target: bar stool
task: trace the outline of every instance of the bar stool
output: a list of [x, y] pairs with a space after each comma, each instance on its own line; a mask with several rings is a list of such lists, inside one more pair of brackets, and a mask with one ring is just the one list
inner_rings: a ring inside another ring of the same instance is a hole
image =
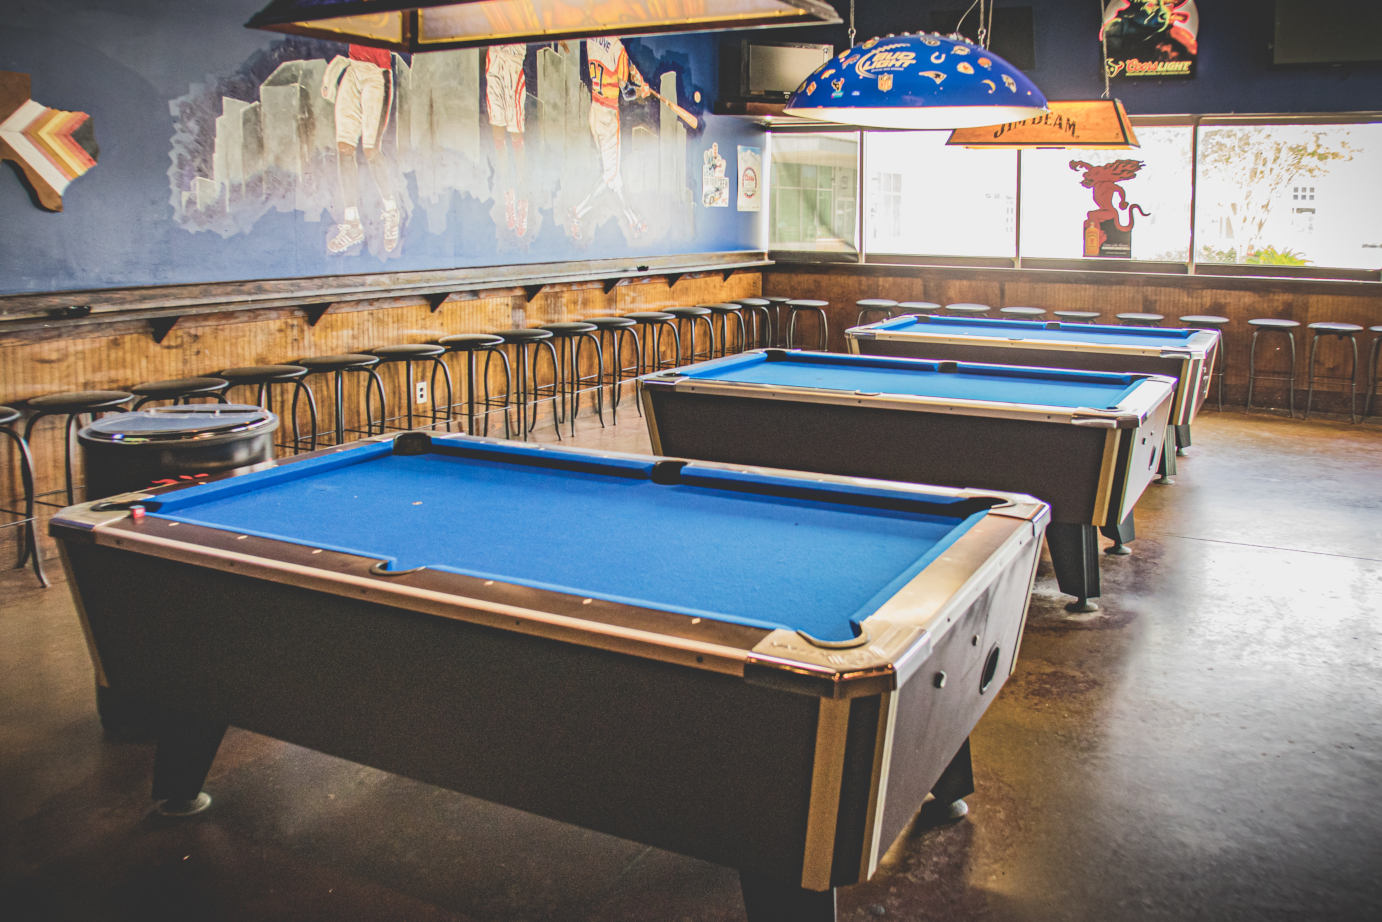
[[746, 316], [753, 320], [753, 347], [770, 347], [773, 343], [773, 317], [772, 302], [765, 298], [757, 297], [734, 299], [739, 304], [744, 307]]
[[[390, 422], [403, 418], [406, 422], [405, 430], [414, 429], [414, 404], [422, 401], [415, 400], [414, 373], [414, 362], [428, 363], [430, 372], [428, 394], [430, 408], [431, 428], [435, 428], [441, 420], [450, 423], [449, 411], [454, 399], [452, 384], [449, 370], [442, 358], [446, 351], [444, 347], [431, 343], [391, 344], [366, 350], [365, 354], [372, 355], [380, 360], [380, 369], [388, 365], [396, 364], [401, 365], [404, 382], [403, 399], [405, 410], [403, 414], [391, 417], [384, 411], [384, 398], [381, 391], [381, 435]], [[446, 402], [439, 408], [435, 384], [438, 371], [442, 376], [446, 391]]]
[[[215, 376], [226, 380], [229, 384], [222, 396], [228, 395], [235, 387], [256, 387], [254, 404], [274, 413], [273, 384], [293, 384], [294, 403], [300, 394], [306, 394], [309, 416], [309, 441], [308, 450], [316, 450], [317, 428], [317, 410], [314, 396], [303, 382], [309, 370], [301, 365], [274, 364], [231, 368], [218, 371]], [[292, 414], [292, 443], [280, 442], [277, 447], [299, 453], [302, 449], [302, 440], [296, 414]]]
[[1164, 319], [1164, 315], [1150, 312], [1126, 312], [1115, 314], [1118, 320], [1127, 325], [1152, 327], [1159, 326]]
[[[494, 332], [509, 346], [513, 346], [511, 389], [507, 400], [516, 415], [518, 438], [526, 441], [537, 420], [537, 403], [540, 398], [540, 387], [537, 375], [537, 359], [545, 351], [551, 361], [554, 405], [553, 414], [554, 428], [557, 438], [561, 439], [560, 422], [555, 408], [556, 384], [559, 378], [557, 353], [553, 344], [553, 335], [550, 331], [538, 328], [517, 328]], [[506, 438], [512, 437], [509, 420], [510, 414], [506, 411], [505, 418]], [[530, 407], [532, 416], [529, 422]]]
[[1000, 308], [1000, 314], [1013, 319], [1026, 320], [1036, 320], [1046, 315], [1047, 311], [1043, 308], [1028, 306], [1012, 306]]
[[[637, 329], [638, 321], [626, 316], [585, 317], [584, 322], [596, 327], [601, 354], [609, 356], [609, 361], [605, 364], [610, 396], [609, 402], [613, 422], [617, 424], [617, 411], [621, 396], [621, 383], [626, 378], [636, 378], [638, 374], [641, 350]], [[626, 345], [631, 338], [632, 344], [633, 365], [625, 365]]]
[[1379, 382], [1380, 375], [1378, 366], [1379, 360], [1382, 356], [1382, 325], [1373, 325], [1368, 328], [1369, 332], [1377, 334], [1372, 343], [1370, 351], [1369, 366], [1370, 375], [1367, 395], [1365, 401], [1364, 416], [1370, 415], [1373, 401]]
[[[701, 306], [674, 306], [666, 308], [664, 312], [673, 316], [678, 329], [679, 343], [687, 342], [686, 361], [682, 363], [679, 355], [678, 363], [691, 364], [698, 361], [698, 351], [696, 345], [696, 322], [704, 322], [708, 343], [706, 354], [707, 359], [714, 357], [715, 345], [713, 324], [711, 319], [712, 313], [709, 308]], [[689, 337], [679, 336], [683, 322], [689, 325]]]
[[818, 351], [826, 351], [828, 347], [828, 326], [826, 310], [829, 301], [806, 299], [793, 299], [784, 303], [789, 311], [788, 327], [785, 344], [787, 348], [795, 348], [797, 323], [799, 316], [804, 313], [812, 315], [817, 319], [819, 327]]
[[566, 321], [543, 324], [538, 327], [553, 334], [552, 342], [559, 358], [554, 384], [554, 412], [559, 405], [562, 417], [569, 420], [571, 435], [575, 435], [575, 422], [578, 414], [581, 384], [589, 378], [581, 374], [581, 347], [588, 342], [594, 345], [596, 359], [595, 390], [597, 412], [601, 427], [605, 426], [603, 416], [603, 392], [604, 364], [598, 326], [584, 321]]
[[944, 311], [948, 313], [974, 317], [982, 317], [987, 315], [991, 309], [990, 305], [966, 302], [949, 303], [944, 306]]
[[[373, 434], [373, 416], [370, 396], [373, 389], [378, 392], [380, 403], [380, 415], [379, 430], [382, 435], [384, 428], [383, 418], [385, 413], [383, 384], [376, 371], [381, 359], [373, 355], [356, 353], [346, 353], [299, 358], [290, 364], [307, 368], [308, 372], [303, 381], [315, 374], [328, 374], [332, 376], [334, 403], [334, 426], [335, 444], [344, 444], [347, 428], [345, 424], [345, 376], [346, 372], [367, 375], [364, 383], [365, 403], [365, 435]], [[296, 418], [299, 392], [295, 391], [291, 409], [292, 415]], [[321, 434], [314, 431], [313, 438]], [[348, 430], [359, 433], [358, 429]]]
[[896, 307], [895, 315], [910, 314], [925, 316], [937, 314], [942, 311], [942, 307], [938, 302], [924, 301], [900, 301]]
[[1100, 312], [1096, 311], [1074, 310], [1055, 310], [1051, 312], [1060, 320], [1072, 323], [1096, 323], [1101, 316]]
[[35, 495], [33, 461], [27, 443], [12, 425], [23, 417], [19, 410], [6, 406], [0, 406], [0, 433], [14, 444], [18, 457], [22, 491], [23, 511], [6, 508], [0, 510], [13, 517], [14, 521], [0, 524], [0, 528], [18, 527], [24, 530], [18, 543], [19, 551], [16, 567], [21, 569], [27, 561], [31, 561], [34, 572], [42, 587], [47, 588], [49, 583], [43, 571], [41, 558], [37, 545], [37, 530], [35, 520]]
[[771, 341], [770, 345], [777, 346], [785, 345], [784, 333], [786, 328], [782, 320], [782, 311], [785, 305], [792, 299], [788, 296], [776, 295], [762, 295], [763, 300], [769, 301], [771, 328]]
[[899, 302], [893, 299], [873, 298], [856, 300], [856, 306], [858, 310], [856, 321], [856, 326], [862, 326], [877, 319], [889, 319], [893, 314], [894, 309], [898, 307]]
[[221, 377], [190, 377], [141, 383], [130, 388], [131, 393], [138, 397], [132, 408], [136, 410], [151, 402], [161, 400], [171, 400], [174, 405], [186, 404], [197, 398], [211, 398], [220, 403], [226, 403], [224, 392], [229, 388], [229, 382]]
[[[1348, 340], [1351, 347], [1351, 369], [1347, 380], [1350, 386], [1350, 422], [1358, 422], [1356, 399], [1358, 357], [1357, 334], [1363, 331], [1363, 326], [1352, 323], [1323, 321], [1310, 323], [1307, 328], [1312, 332], [1308, 368], [1307, 402], [1303, 418], [1308, 418], [1312, 407], [1316, 373], [1317, 348], [1322, 337], [1332, 337], [1342, 340]], [[1328, 376], [1320, 375], [1319, 378], [1346, 380], [1340, 376]]]
[[[445, 349], [448, 354], [465, 354], [465, 364], [464, 390], [465, 433], [475, 436], [477, 409], [483, 408], [481, 412], [484, 418], [484, 435], [488, 436], [491, 407], [495, 405], [502, 406], [507, 423], [507, 397], [512, 385], [512, 376], [504, 339], [497, 335], [481, 333], [464, 333], [441, 337], [433, 342]], [[499, 360], [504, 374], [504, 401], [495, 401], [492, 397], [489, 383], [491, 379], [490, 363], [496, 356]], [[476, 374], [477, 355], [483, 352], [485, 357], [481, 373], [483, 380], [483, 398], [476, 397], [480, 387]], [[448, 419], [454, 418], [453, 410], [461, 403], [454, 403], [448, 409]]]
[[[1253, 328], [1250, 344], [1248, 387], [1245, 409], [1251, 409], [1254, 386], [1258, 378], [1288, 381], [1288, 413], [1294, 418], [1294, 401], [1296, 353], [1294, 330], [1300, 326], [1299, 322], [1282, 318], [1254, 318], [1247, 321]], [[1264, 333], [1285, 335], [1289, 348], [1289, 367], [1286, 373], [1258, 374], [1256, 370], [1256, 349], [1259, 335]]]
[[[1218, 315], [1186, 315], [1178, 318], [1178, 323], [1187, 328], [1210, 329], [1220, 330], [1229, 323], [1229, 318]], [[1218, 352], [1213, 377], [1217, 379], [1217, 409], [1222, 412], [1223, 406], [1223, 397], [1227, 355], [1226, 341], [1221, 334]]]
[[711, 311], [713, 319], [718, 321], [719, 333], [719, 354], [723, 356], [730, 353], [729, 342], [728, 318], [733, 316], [738, 324], [739, 334], [739, 348], [732, 351], [744, 351], [747, 347], [747, 329], [743, 315], [744, 306], [736, 302], [723, 302], [702, 305]]
[[[80, 417], [95, 419], [106, 411], [122, 408], [134, 398], [132, 393], [119, 390], [92, 390], [54, 393], [33, 398], [26, 401], [30, 414], [23, 433], [23, 441], [34, 451], [33, 432], [39, 420], [47, 416], [64, 416], [64, 465], [66, 506], [76, 503], [72, 458], [72, 434]], [[35, 502], [44, 505], [57, 505], [53, 503], [44, 503], [39, 497], [46, 495], [35, 490]]]
[[[628, 313], [623, 316], [634, 320], [641, 333], [635, 332], [641, 341], [641, 350], [638, 357], [639, 375], [644, 374], [667, 367], [677, 367], [680, 363], [680, 336], [675, 315], [662, 311], [642, 311]], [[673, 345], [673, 358], [669, 361], [662, 360], [662, 338], [665, 333], [671, 336]]]

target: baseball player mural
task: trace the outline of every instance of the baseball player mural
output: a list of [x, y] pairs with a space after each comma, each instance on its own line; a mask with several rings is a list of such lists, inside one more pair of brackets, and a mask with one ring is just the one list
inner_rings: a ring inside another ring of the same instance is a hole
[[600, 195], [607, 191], [615, 197], [619, 209], [633, 235], [646, 232], [646, 225], [625, 199], [620, 171], [621, 157], [620, 103], [628, 86], [632, 98], [645, 99], [652, 93], [643, 76], [631, 62], [622, 41], [617, 37], [600, 37], [585, 40], [590, 82], [591, 100], [589, 126], [600, 155], [601, 177], [594, 189], [572, 210], [567, 222], [567, 232], [578, 240], [585, 232], [582, 223], [594, 207]]
[[529, 209], [525, 144], [525, 115], [526, 80], [524, 68], [528, 45], [519, 43], [490, 46], [486, 51], [485, 67], [487, 111], [495, 148], [495, 189], [504, 188], [505, 213], [508, 229], [521, 239], [527, 234]]
[[393, 93], [393, 67], [391, 50], [349, 44], [348, 57], [338, 55], [330, 61], [323, 76], [321, 94], [334, 103], [339, 189], [340, 223], [326, 245], [329, 254], [342, 254], [360, 245], [365, 240], [365, 228], [361, 219], [357, 151], [362, 146], [365, 161], [381, 199], [382, 244], [385, 252], [392, 252], [399, 243], [401, 216], [394, 190], [391, 164], [381, 149], [381, 141], [387, 128]]

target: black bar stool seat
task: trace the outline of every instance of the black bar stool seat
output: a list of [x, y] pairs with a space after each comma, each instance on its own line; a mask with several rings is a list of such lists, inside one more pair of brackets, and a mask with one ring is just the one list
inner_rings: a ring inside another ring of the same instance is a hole
[[[446, 352], [445, 347], [432, 343], [408, 343], [388, 345], [369, 349], [365, 353], [379, 358], [381, 365], [402, 364], [404, 383], [403, 403], [406, 411], [400, 416], [389, 418], [383, 409], [383, 397], [381, 392], [381, 432], [390, 420], [404, 419], [406, 429], [414, 428], [414, 362], [424, 362], [430, 365], [430, 382], [428, 391], [431, 425], [434, 429], [441, 420], [449, 423], [450, 408], [453, 401], [452, 384], [449, 370], [441, 358]], [[439, 406], [437, 398], [436, 378], [439, 371], [446, 388], [445, 402]]]
[[[664, 312], [670, 314], [675, 318], [679, 333], [679, 340], [687, 343], [685, 363], [695, 363], [698, 359], [698, 351], [696, 345], [696, 330], [698, 321], [705, 324], [707, 344], [706, 358], [713, 358], [715, 353], [715, 337], [711, 310], [704, 306], [679, 305], [665, 308]], [[683, 322], [689, 325], [689, 337], [680, 337], [680, 330]], [[678, 363], [682, 361], [679, 354]]]
[[138, 409], [153, 401], [160, 400], [171, 400], [176, 404], [182, 404], [196, 398], [211, 398], [221, 403], [225, 403], [224, 391], [229, 387], [229, 382], [222, 377], [192, 377], [141, 383], [130, 388], [131, 393], [138, 397], [132, 409]]
[[986, 316], [991, 310], [990, 305], [968, 302], [958, 302], [944, 305], [944, 310], [948, 313], [959, 314], [974, 317]]
[[[252, 387], [256, 388], [254, 403], [274, 413], [273, 385], [293, 384], [293, 398], [295, 403], [299, 396], [305, 394], [309, 413], [309, 427], [308, 450], [315, 450], [317, 437], [317, 410], [314, 396], [302, 381], [309, 372], [305, 366], [286, 364], [269, 364], [265, 365], [243, 366], [217, 371], [216, 376], [226, 380], [228, 384], [225, 394], [237, 387]], [[292, 446], [280, 442], [279, 448], [291, 448], [295, 453], [302, 451], [302, 440], [295, 413], [292, 419]]]
[[576, 419], [579, 413], [581, 386], [588, 378], [581, 373], [581, 348], [586, 342], [592, 343], [596, 354], [595, 392], [597, 413], [601, 427], [604, 428], [602, 386], [604, 375], [603, 353], [598, 326], [582, 320], [574, 321], [559, 321], [542, 324], [538, 327], [553, 334], [553, 345], [557, 349], [559, 360], [554, 386], [557, 400], [554, 406], [559, 407], [563, 418], [569, 420], [570, 433], [574, 436]]
[[856, 321], [856, 326], [862, 326], [880, 319], [889, 319], [900, 302], [893, 299], [876, 298], [857, 299], [855, 303], [858, 310]]
[[[526, 441], [531, 430], [536, 424], [537, 408], [540, 392], [537, 374], [537, 357], [545, 350], [551, 362], [553, 382], [553, 398], [555, 403], [558, 374], [558, 360], [553, 341], [553, 332], [540, 328], [514, 328], [495, 332], [506, 344], [515, 348], [512, 363], [512, 391], [507, 401], [516, 413], [518, 437]], [[553, 413], [554, 429], [559, 440], [561, 439], [560, 420], [554, 407]], [[509, 413], [505, 413], [505, 437], [510, 437]]]
[[[1253, 329], [1250, 341], [1248, 385], [1245, 409], [1251, 409], [1254, 387], [1259, 378], [1287, 381], [1288, 389], [1288, 413], [1294, 418], [1294, 405], [1296, 352], [1294, 331], [1301, 325], [1298, 321], [1282, 318], [1254, 318], [1247, 321]], [[1283, 334], [1287, 339], [1289, 350], [1289, 366], [1285, 372], [1269, 374], [1258, 373], [1256, 369], [1256, 351], [1259, 334]]]
[[1051, 312], [1058, 318], [1063, 321], [1075, 323], [1094, 323], [1101, 317], [1101, 313], [1097, 311], [1075, 310], [1055, 310]]
[[746, 320], [751, 319], [753, 323], [752, 346], [747, 343], [744, 348], [767, 347], [772, 345], [773, 316], [772, 302], [765, 298], [759, 297], [747, 297], [733, 300], [743, 307]]
[[816, 318], [819, 330], [817, 347], [819, 351], [826, 351], [828, 347], [828, 322], [826, 309], [829, 305], [829, 301], [813, 299], [794, 299], [784, 302], [789, 311], [788, 328], [786, 336], [786, 347], [795, 349], [797, 322], [800, 314], [810, 314]]
[[[609, 388], [612, 419], [617, 424], [617, 412], [621, 397], [622, 380], [637, 377], [641, 353], [641, 346], [637, 329], [639, 325], [637, 320], [628, 316], [598, 316], [583, 318], [584, 322], [596, 328], [596, 338], [600, 341], [601, 353], [610, 357], [605, 366], [605, 375]], [[626, 339], [632, 339], [634, 361], [631, 366], [625, 365]]]
[[[1229, 322], [1229, 318], [1220, 315], [1198, 314], [1179, 316], [1176, 321], [1184, 327], [1190, 328], [1222, 330]], [[1217, 409], [1223, 411], [1223, 397], [1227, 355], [1226, 341], [1221, 335], [1215, 369], [1213, 375], [1217, 382]]]
[[1335, 379], [1348, 381], [1350, 402], [1349, 407], [1350, 422], [1358, 421], [1356, 401], [1358, 359], [1357, 335], [1365, 329], [1360, 325], [1346, 322], [1319, 321], [1308, 324], [1308, 328], [1311, 332], [1311, 346], [1308, 364], [1308, 375], [1307, 402], [1303, 416], [1308, 419], [1312, 406], [1316, 379], [1327, 377], [1316, 373], [1317, 352], [1321, 338], [1330, 337], [1348, 341], [1351, 346], [1351, 360], [1350, 373], [1346, 379], [1340, 377]]
[[1116, 318], [1125, 324], [1137, 326], [1159, 326], [1164, 319], [1164, 315], [1151, 312], [1125, 312], [1116, 314]]
[[905, 314], [923, 316], [937, 314], [942, 311], [942, 305], [937, 302], [920, 300], [899, 301], [896, 310], [897, 315]]
[[[358, 353], [343, 353], [299, 358], [291, 363], [308, 369], [308, 377], [315, 374], [328, 374], [332, 375], [335, 413], [335, 444], [343, 444], [345, 437], [344, 381], [345, 372], [353, 372], [367, 375], [365, 383], [365, 435], [373, 434], [374, 423], [370, 399], [371, 389], [377, 390], [380, 402], [380, 434], [384, 431], [383, 419], [385, 415], [384, 388], [376, 370], [381, 360], [373, 355]], [[295, 394], [292, 412], [296, 416], [297, 398]]]
[[[484, 420], [483, 432], [487, 436], [489, 432], [489, 418], [492, 406], [502, 408], [507, 423], [508, 407], [507, 397], [512, 385], [512, 375], [504, 338], [486, 333], [460, 333], [442, 337], [434, 341], [449, 354], [463, 354], [465, 358], [465, 376], [464, 407], [466, 422], [465, 433], [475, 435], [477, 412], [482, 413]], [[492, 396], [490, 386], [490, 362], [497, 357], [500, 362], [504, 376], [504, 399], [496, 401]], [[485, 353], [484, 365], [480, 372], [481, 378], [476, 377], [478, 353]], [[458, 402], [448, 409], [448, 419], [453, 418]]]
[[0, 434], [13, 443], [19, 460], [20, 479], [22, 486], [22, 510], [0, 509], [13, 517], [13, 521], [0, 524], [0, 528], [18, 527], [22, 529], [16, 568], [22, 568], [27, 561], [31, 561], [34, 572], [42, 587], [48, 587], [49, 583], [43, 571], [41, 558], [37, 545], [37, 531], [35, 519], [35, 492], [33, 462], [27, 443], [13, 425], [24, 415], [19, 410], [6, 406], [0, 406]]
[[1009, 317], [1026, 320], [1035, 320], [1045, 316], [1047, 312], [1046, 309], [1032, 306], [1009, 306], [1000, 309], [1000, 313]]

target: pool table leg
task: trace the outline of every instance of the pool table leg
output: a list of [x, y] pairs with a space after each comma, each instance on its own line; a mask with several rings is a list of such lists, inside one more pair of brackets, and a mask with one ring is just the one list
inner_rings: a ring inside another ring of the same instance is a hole
[[1168, 426], [1166, 433], [1166, 441], [1162, 453], [1159, 469], [1159, 477], [1156, 482], [1160, 484], [1174, 484], [1174, 476], [1177, 472], [1176, 456], [1177, 452], [1177, 432], [1180, 427], [1176, 426]]
[[1191, 429], [1189, 425], [1175, 425], [1174, 427], [1176, 450], [1176, 454], [1183, 457], [1192, 443], [1191, 434]]
[[1126, 545], [1135, 539], [1134, 511], [1129, 511], [1127, 517], [1121, 522], [1114, 525], [1107, 525], [1100, 528], [1101, 533], [1116, 543], [1103, 551], [1106, 555], [1125, 556], [1132, 552]]
[[975, 791], [969, 738], [967, 737], [930, 792], [933, 798], [925, 803], [920, 812], [921, 822], [925, 825], [935, 825], [956, 821], [967, 815], [969, 807], [963, 799]]
[[228, 725], [224, 722], [187, 715], [164, 715], [161, 722], [154, 766], [153, 797], [160, 803], [159, 811], [165, 815], [178, 816], [199, 813], [210, 805], [210, 797], [201, 790]]
[[1066, 605], [1066, 610], [1073, 612], [1092, 612], [1099, 608], [1089, 599], [1100, 595], [1099, 562], [1097, 532], [1094, 525], [1052, 522], [1047, 526], [1046, 537], [1059, 587], [1062, 592], [1076, 597], [1077, 601]]
[[794, 883], [763, 877], [741, 870], [741, 886], [748, 922], [836, 922], [836, 900], [834, 887], [826, 891], [807, 890]]

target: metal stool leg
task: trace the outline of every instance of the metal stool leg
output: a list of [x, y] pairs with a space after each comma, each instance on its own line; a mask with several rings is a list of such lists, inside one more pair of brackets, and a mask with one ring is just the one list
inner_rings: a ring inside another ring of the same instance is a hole
[[8, 428], [0, 428], [0, 432], [13, 441], [19, 456], [22, 488], [24, 492], [24, 520], [17, 566], [23, 567], [27, 561], [31, 561], [35, 575], [43, 588], [47, 588], [50, 584], [43, 570], [42, 561], [37, 542], [34, 471], [32, 456], [24, 439], [17, 433]]

